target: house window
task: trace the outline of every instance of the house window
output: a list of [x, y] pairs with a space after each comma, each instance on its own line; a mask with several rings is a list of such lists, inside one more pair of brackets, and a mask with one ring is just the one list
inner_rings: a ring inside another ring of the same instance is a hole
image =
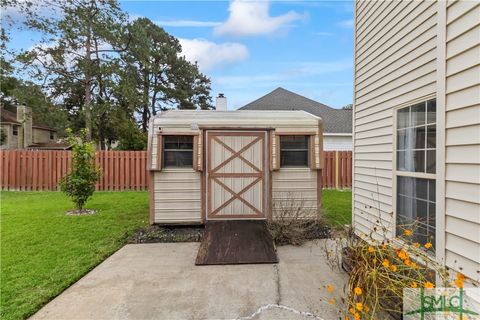
[[54, 132], [52, 131], [50, 131], [50, 140], [54, 140]]
[[193, 136], [189, 135], [188, 136], [178, 135], [163, 135], [163, 167], [192, 167], [193, 163]]
[[12, 135], [17, 136], [18, 136], [18, 127], [17, 125], [13, 125], [12, 128]]
[[397, 235], [402, 234], [405, 229], [413, 230], [414, 241], [422, 244], [428, 242], [435, 244], [435, 199], [436, 147], [436, 100], [430, 100], [397, 110], [396, 148], [396, 184], [397, 189], [396, 212]]
[[297, 135], [281, 135], [280, 138], [280, 167], [308, 167], [309, 165], [308, 161], [309, 157], [309, 136]]

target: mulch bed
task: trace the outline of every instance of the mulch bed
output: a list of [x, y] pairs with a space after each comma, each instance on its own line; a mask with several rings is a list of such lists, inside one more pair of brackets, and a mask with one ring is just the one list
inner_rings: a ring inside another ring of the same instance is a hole
[[154, 225], [143, 228], [137, 230], [129, 241], [129, 243], [157, 243], [180, 242], [200, 242], [203, 237], [204, 230], [203, 226], [160, 226]]
[[90, 215], [95, 214], [99, 211], [92, 209], [84, 209], [80, 210], [70, 210], [65, 213], [68, 215]]
[[[204, 226], [162, 226], [154, 225], [138, 229], [128, 241], [128, 243], [158, 243], [181, 242], [202, 242], [204, 231]], [[311, 221], [309, 222], [303, 222], [300, 228], [297, 228], [292, 240], [291, 235], [277, 237], [275, 240], [275, 245], [300, 245], [307, 241], [318, 239], [331, 238], [331, 229], [326, 225]], [[272, 222], [273, 225], [279, 222]]]

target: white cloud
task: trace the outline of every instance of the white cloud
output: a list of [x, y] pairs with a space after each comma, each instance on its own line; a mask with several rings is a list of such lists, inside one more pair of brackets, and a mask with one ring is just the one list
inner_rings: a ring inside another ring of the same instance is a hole
[[337, 23], [336, 25], [343, 28], [353, 28], [354, 23], [353, 19], [347, 19], [349, 20], [344, 20]]
[[60, 6], [52, 5], [52, 1], [42, 0], [31, 1], [23, 0], [19, 0], [11, 4], [2, 4], [0, 12], [0, 22], [3, 27], [7, 29], [11, 26], [19, 27], [23, 27], [22, 25], [26, 20], [26, 16], [23, 10], [27, 8], [35, 13], [42, 18], [61, 18], [63, 12], [60, 8]]
[[203, 39], [187, 39], [179, 38], [182, 47], [182, 51], [188, 61], [194, 62], [197, 61], [202, 71], [209, 70], [215, 67], [224, 66], [246, 60], [248, 58], [249, 54], [247, 47], [239, 43], [223, 43], [219, 44]]
[[177, 27], [214, 27], [218, 26], [222, 24], [221, 22], [209, 21], [184, 20], [173, 20], [171, 21], [153, 21], [158, 25], [162, 26]]
[[299, 63], [291, 68], [287, 69], [285, 73], [290, 76], [309, 76], [314, 75], [316, 76], [325, 74], [338, 72], [346, 70], [353, 68], [353, 62], [349, 59], [340, 60], [323, 62], [305, 62]]
[[260, 1], [254, 2], [242, 0], [233, 0], [230, 4], [229, 9], [230, 15], [226, 22], [215, 28], [215, 34], [220, 35], [245, 36], [253, 36], [271, 34], [276, 32], [283, 28], [290, 26], [292, 22], [303, 18], [304, 16], [294, 11], [290, 11], [285, 14], [273, 17], [269, 13], [269, 1]]
[[348, 83], [330, 81], [322, 83], [318, 80], [320, 76], [342, 72], [353, 68], [351, 60], [346, 59], [342, 60], [321, 62], [301, 62], [295, 63], [291, 66], [279, 72], [266, 74], [256, 74], [236, 76], [222, 76], [214, 79], [216, 84], [227, 87], [232, 90], [245, 89], [251, 86], [262, 87], [281, 86], [287, 84], [298, 84], [301, 78], [300, 84], [307, 86], [312, 79], [315, 79], [313, 83], [318, 86], [343, 86], [351, 84]]

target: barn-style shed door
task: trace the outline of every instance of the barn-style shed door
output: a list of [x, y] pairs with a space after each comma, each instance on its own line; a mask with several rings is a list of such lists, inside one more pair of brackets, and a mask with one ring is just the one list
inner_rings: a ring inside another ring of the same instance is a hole
[[207, 158], [206, 167], [206, 204], [207, 220], [244, 219], [264, 219], [266, 206], [265, 193], [267, 181], [267, 156], [266, 152], [267, 140], [267, 132], [263, 131], [206, 131], [206, 154]]

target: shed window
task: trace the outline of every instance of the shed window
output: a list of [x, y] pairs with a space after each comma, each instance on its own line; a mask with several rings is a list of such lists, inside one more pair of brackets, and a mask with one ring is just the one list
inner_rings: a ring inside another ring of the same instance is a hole
[[52, 131], [50, 131], [50, 140], [54, 140], [54, 132]]
[[397, 235], [401, 235], [405, 229], [412, 229], [415, 242], [423, 243], [430, 242], [435, 246], [435, 224], [436, 220], [435, 203], [436, 182], [435, 178], [436, 168], [436, 100], [430, 100], [397, 110], [396, 148], [396, 182], [397, 186], [396, 211]]
[[12, 128], [12, 135], [17, 136], [18, 136], [18, 127], [17, 125], [13, 125]]
[[308, 167], [309, 165], [308, 161], [309, 157], [309, 136], [299, 135], [285, 135], [280, 137], [280, 167]]
[[193, 136], [189, 135], [188, 136], [178, 135], [163, 135], [163, 167], [191, 167], [193, 164]]

